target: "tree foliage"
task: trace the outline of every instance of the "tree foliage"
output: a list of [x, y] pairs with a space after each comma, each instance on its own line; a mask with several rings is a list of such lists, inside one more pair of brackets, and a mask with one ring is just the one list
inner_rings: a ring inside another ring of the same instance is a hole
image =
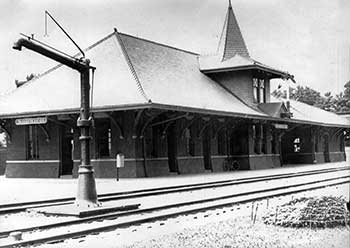
[[[309, 87], [305, 86], [298, 86], [295, 88], [290, 88], [290, 98], [325, 110], [335, 112], [350, 112], [350, 81], [344, 85], [344, 91], [334, 96], [329, 92], [327, 92], [323, 95], [319, 92]], [[272, 92], [272, 95], [279, 98], [286, 98], [286, 91], [282, 91], [278, 89]]]

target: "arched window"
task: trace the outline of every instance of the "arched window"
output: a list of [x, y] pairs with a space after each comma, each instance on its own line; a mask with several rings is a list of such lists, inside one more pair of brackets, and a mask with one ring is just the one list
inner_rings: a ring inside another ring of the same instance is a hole
[[293, 150], [295, 153], [299, 153], [301, 149], [301, 147], [300, 143], [301, 145], [300, 138], [298, 137], [294, 139], [293, 144]]

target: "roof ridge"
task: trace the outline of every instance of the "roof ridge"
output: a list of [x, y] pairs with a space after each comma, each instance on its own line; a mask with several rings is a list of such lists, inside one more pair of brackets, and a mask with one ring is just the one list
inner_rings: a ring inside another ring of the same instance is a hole
[[[32, 84], [36, 81], [42, 77], [63, 66], [63, 64], [59, 63], [58, 64], [46, 70], [42, 73], [30, 80], [26, 82], [26, 83], [19, 87], [7, 92], [3, 95], [0, 96], [8, 97], [7, 96], [12, 94], [17, 91], [27, 87]], [[85, 52], [86, 52], [90, 50], [96, 46], [103, 42], [109, 38], [114, 34], [114, 32], [110, 34], [101, 39], [84, 49], [82, 50]], [[75, 54], [71, 57], [76, 57], [82, 53], [80, 52]]]
[[115, 36], [117, 40], [121, 47], [122, 52], [128, 65], [131, 72], [136, 82], [137, 86], [138, 89], [141, 94], [148, 102], [152, 102], [150, 98], [147, 95], [138, 77], [135, 69], [127, 52], [123, 42], [120, 37], [118, 31], [115, 27], [114, 32]]
[[124, 35], [137, 39], [148, 42], [165, 47], [176, 50], [183, 52], [192, 54], [193, 55], [197, 55], [197, 56], [201, 54], [197, 53], [183, 49], [172, 46], [165, 44], [150, 40], [145, 38], [137, 37], [133, 35], [128, 34], [120, 32], [118, 32], [119, 34]]

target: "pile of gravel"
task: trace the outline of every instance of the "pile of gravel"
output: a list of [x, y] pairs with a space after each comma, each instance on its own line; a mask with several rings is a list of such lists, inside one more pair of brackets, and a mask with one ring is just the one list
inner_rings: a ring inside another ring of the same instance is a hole
[[270, 224], [287, 227], [330, 227], [345, 226], [350, 224], [350, 216], [345, 204], [347, 203], [343, 197], [324, 196], [322, 197], [306, 197], [298, 198], [279, 206], [273, 211], [269, 212], [267, 215], [263, 216], [263, 222], [266, 224]]

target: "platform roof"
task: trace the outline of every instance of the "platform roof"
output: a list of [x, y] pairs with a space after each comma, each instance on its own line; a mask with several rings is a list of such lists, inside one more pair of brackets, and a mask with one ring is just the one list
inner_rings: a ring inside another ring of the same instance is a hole
[[[336, 126], [350, 128], [350, 120], [347, 119], [335, 113], [330, 112], [319, 108], [314, 106], [312, 106], [302, 102], [293, 100], [289, 100], [290, 102], [290, 111], [293, 115], [291, 118], [290, 122], [304, 123], [308, 124], [312, 124], [326, 126]], [[275, 103], [277, 104], [282, 102], [286, 102], [286, 99], [279, 99], [271, 96], [271, 103]]]

